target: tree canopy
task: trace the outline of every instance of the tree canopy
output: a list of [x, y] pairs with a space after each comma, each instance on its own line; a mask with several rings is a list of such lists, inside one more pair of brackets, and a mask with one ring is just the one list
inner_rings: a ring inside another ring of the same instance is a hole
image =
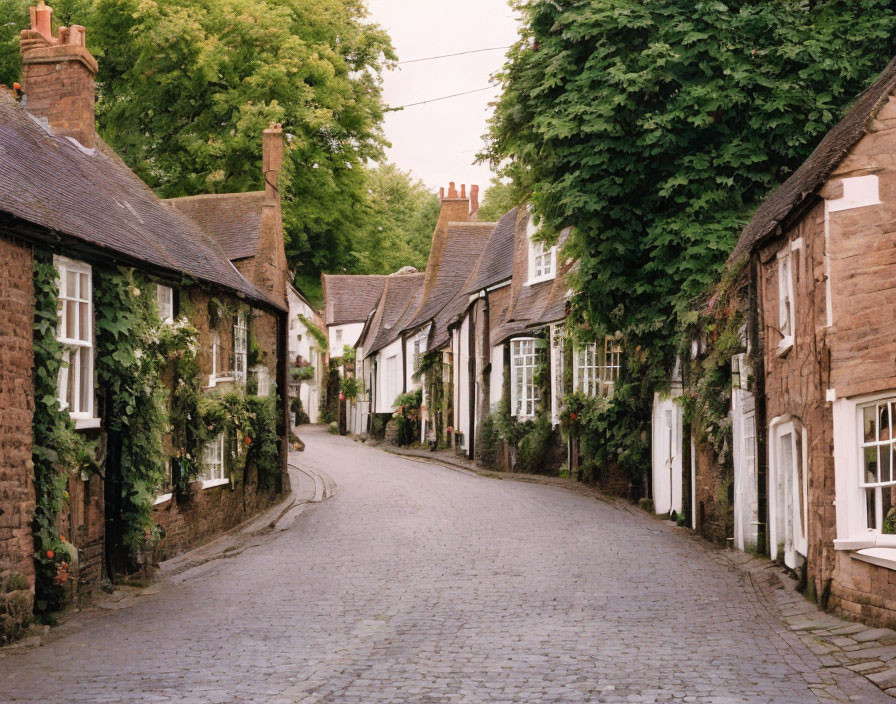
[[432, 234], [439, 216], [440, 204], [437, 196], [429, 191], [423, 183], [391, 164], [385, 164], [367, 171], [369, 202], [369, 213], [355, 239], [354, 255], [358, 262], [356, 272], [363, 274], [392, 273], [405, 266], [412, 266], [422, 271], [426, 265], [431, 245]]
[[523, 199], [512, 181], [504, 180], [499, 176], [493, 176], [489, 186], [484, 192], [478, 213], [479, 221], [484, 222], [495, 222], [510, 210], [520, 204]]
[[657, 342], [669, 338], [669, 328], [687, 318], [691, 303], [716, 280], [742, 226], [763, 197], [796, 168], [859, 92], [882, 70], [891, 56], [896, 16], [886, 0], [832, 0], [769, 2], [765, 0], [696, 1], [690, 0], [516, 0], [525, 27], [500, 76], [504, 90], [492, 122], [486, 156], [496, 164], [507, 162], [518, 186], [529, 192], [547, 233], [574, 226], [568, 251], [582, 261], [574, 309], [598, 330], [638, 332]]

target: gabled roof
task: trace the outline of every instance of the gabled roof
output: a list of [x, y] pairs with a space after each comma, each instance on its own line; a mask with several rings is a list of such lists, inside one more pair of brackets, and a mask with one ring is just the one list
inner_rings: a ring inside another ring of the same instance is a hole
[[872, 120], [896, 88], [896, 58], [888, 65], [871, 87], [862, 94], [840, 122], [828, 132], [807, 160], [777, 189], [763, 202], [748, 225], [744, 229], [729, 261], [735, 261], [777, 232], [782, 223], [822, 186], [859, 140], [865, 135]]
[[166, 201], [190, 218], [214, 238], [231, 261], [255, 256], [258, 251], [262, 211], [265, 195], [264, 190], [241, 193], [200, 195], [170, 199]]
[[323, 293], [326, 304], [325, 318], [327, 326], [365, 322], [371, 312], [375, 309], [382, 294], [388, 276], [382, 275], [332, 275], [324, 274], [322, 277]]
[[425, 274], [423, 299], [406, 329], [418, 327], [430, 321], [460, 293], [484, 248], [495, 223], [473, 223], [449, 223], [446, 230], [444, 247], [438, 260], [429, 263]]
[[259, 291], [236, 270], [214, 239], [176, 209], [163, 203], [124, 163], [107, 145], [97, 138], [97, 148], [88, 150], [69, 138], [50, 135], [6, 92], [0, 91], [0, 194], [0, 209], [23, 220], [77, 239], [110, 253], [240, 292], [255, 300], [283, 309]]
[[421, 272], [411, 274], [395, 274], [388, 277], [374, 317], [371, 323], [368, 337], [372, 337], [371, 341], [365, 344], [364, 353], [366, 357], [373, 354], [387, 346], [399, 338], [402, 331], [402, 323], [407, 321], [418, 303], [424, 277]]
[[465, 293], [473, 293], [511, 279], [514, 267], [514, 234], [516, 221], [519, 208], [514, 208], [502, 217], [492, 231], [483, 252], [478, 261], [464, 288]]

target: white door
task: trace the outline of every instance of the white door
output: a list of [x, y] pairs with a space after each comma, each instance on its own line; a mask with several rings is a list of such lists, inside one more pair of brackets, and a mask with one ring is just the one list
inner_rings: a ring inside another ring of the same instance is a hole
[[654, 401], [652, 438], [653, 442], [652, 457], [654, 510], [657, 514], [682, 513], [682, 492], [683, 488], [682, 461], [680, 446], [682, 430], [682, 408], [673, 398], [663, 398], [657, 395]]
[[771, 558], [776, 559], [781, 553], [787, 566], [794, 569], [799, 565], [798, 555], [807, 556], [807, 538], [806, 529], [808, 513], [807, 502], [806, 444], [801, 431], [791, 422], [784, 422], [774, 426], [770, 435], [773, 439], [771, 458], [769, 515]]

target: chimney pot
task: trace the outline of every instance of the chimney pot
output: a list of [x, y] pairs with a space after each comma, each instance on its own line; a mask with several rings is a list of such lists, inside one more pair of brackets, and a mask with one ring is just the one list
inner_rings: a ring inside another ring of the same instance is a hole
[[31, 23], [31, 29], [40, 33], [47, 41], [52, 41], [51, 16], [53, 10], [42, 1], [35, 7], [30, 7]]
[[444, 187], [440, 187], [439, 192], [439, 196], [440, 200], [445, 200], [445, 189]]
[[471, 215], [476, 213], [479, 208], [479, 185], [471, 185], [470, 190], [470, 209]]

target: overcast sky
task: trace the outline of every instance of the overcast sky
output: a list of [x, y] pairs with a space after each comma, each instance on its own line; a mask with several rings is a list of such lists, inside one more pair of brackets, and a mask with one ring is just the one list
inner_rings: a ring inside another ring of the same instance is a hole
[[[472, 164], [481, 145], [490, 111], [488, 106], [500, 93], [494, 89], [388, 113], [385, 122], [386, 135], [392, 145], [386, 157], [404, 170], [410, 171], [434, 191], [452, 181], [486, 187], [491, 177], [489, 166]], [[517, 39], [517, 23], [506, 0], [368, 0], [371, 18], [389, 32], [400, 61], [486, 48], [508, 46]], [[491, 77], [503, 64], [505, 51], [494, 51], [403, 65], [385, 75], [384, 95], [387, 105], [397, 106], [488, 87]]]

